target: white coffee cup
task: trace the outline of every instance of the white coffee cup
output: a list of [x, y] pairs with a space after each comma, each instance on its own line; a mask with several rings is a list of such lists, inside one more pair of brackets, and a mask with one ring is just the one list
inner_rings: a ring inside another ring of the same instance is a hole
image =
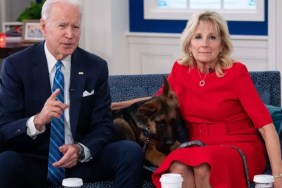
[[273, 176], [264, 174], [258, 174], [260, 175], [255, 175], [253, 180], [255, 184], [255, 188], [273, 188], [273, 184], [274, 180]]
[[165, 173], [167, 174], [163, 174], [160, 179], [161, 184], [161, 188], [182, 188], [182, 185], [183, 179], [181, 175], [176, 173]]
[[83, 182], [81, 178], [65, 178], [64, 180], [63, 178], [62, 185], [66, 188], [81, 188], [83, 186]]

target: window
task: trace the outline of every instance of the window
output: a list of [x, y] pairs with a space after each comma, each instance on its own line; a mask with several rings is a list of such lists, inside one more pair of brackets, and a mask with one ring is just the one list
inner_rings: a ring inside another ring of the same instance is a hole
[[144, 13], [145, 19], [150, 19], [181, 20], [186, 20], [190, 17], [192, 13], [196, 11], [205, 9], [214, 10], [220, 13], [224, 16], [226, 20], [239, 21], [264, 21], [264, 0], [144, 0]]

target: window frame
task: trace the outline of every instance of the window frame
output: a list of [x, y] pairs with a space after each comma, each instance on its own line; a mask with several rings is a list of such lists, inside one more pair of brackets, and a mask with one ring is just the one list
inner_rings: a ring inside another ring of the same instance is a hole
[[[144, 19], [163, 20], [186, 20], [191, 17], [191, 15], [195, 12], [200, 10], [198, 9], [176, 9], [170, 8], [172, 9], [164, 8], [166, 9], [161, 9], [157, 7], [157, 1], [155, 0], [144, 0]], [[229, 9], [223, 10], [213, 9], [218, 12], [228, 21], [265, 21], [265, 1], [263, 0], [256, 0], [256, 10], [247, 10], [243, 9], [239, 10], [231, 10]]]

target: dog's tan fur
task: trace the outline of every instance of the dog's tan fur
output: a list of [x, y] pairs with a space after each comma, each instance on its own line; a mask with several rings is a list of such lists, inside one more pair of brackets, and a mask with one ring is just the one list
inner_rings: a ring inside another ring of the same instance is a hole
[[[147, 101], [142, 101], [134, 104], [124, 109], [114, 112], [114, 114], [120, 114], [115, 116], [114, 120], [114, 124], [118, 127], [120, 134], [120, 138], [123, 139], [132, 140], [138, 142], [142, 147], [146, 147], [144, 155], [145, 155], [145, 159], [155, 166], [159, 166], [167, 155], [169, 153], [173, 150], [178, 147], [180, 143], [176, 139], [176, 131], [178, 112], [178, 105], [177, 98], [175, 94], [169, 85], [166, 78], [164, 82], [163, 92], [161, 95], [154, 97]], [[146, 134], [146, 130], [149, 130], [149, 138]]]

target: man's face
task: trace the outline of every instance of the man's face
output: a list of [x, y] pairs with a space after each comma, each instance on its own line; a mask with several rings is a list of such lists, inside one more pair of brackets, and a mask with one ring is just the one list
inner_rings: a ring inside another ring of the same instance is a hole
[[81, 19], [81, 15], [78, 7], [71, 5], [66, 5], [58, 4], [53, 6], [51, 10], [49, 18], [47, 20], [43, 19], [40, 20], [41, 26], [41, 30], [44, 36], [46, 43], [48, 49], [54, 57], [58, 60], [63, 59], [67, 56], [72, 54], [77, 47], [79, 42], [81, 30], [80, 29]]

